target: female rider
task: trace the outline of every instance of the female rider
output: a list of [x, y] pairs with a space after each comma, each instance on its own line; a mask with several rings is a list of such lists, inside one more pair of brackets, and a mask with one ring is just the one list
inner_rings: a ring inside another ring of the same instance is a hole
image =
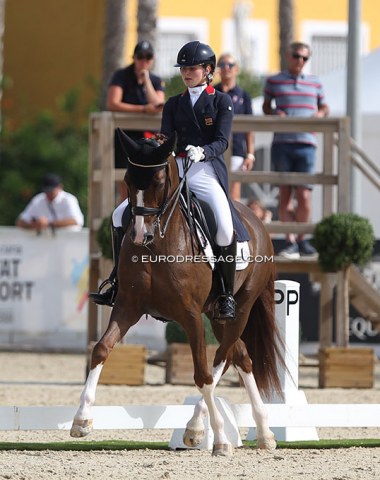
[[[217, 226], [215, 241], [217, 245], [216, 260], [216, 269], [220, 279], [220, 294], [214, 307], [214, 318], [231, 320], [235, 319], [235, 303], [233, 295], [235, 273], [236, 239], [234, 230], [239, 241], [249, 240], [249, 235], [240, 220], [228, 196], [228, 176], [223, 154], [227, 149], [230, 136], [233, 113], [232, 101], [228, 95], [214, 89], [211, 84], [216, 64], [215, 54], [209, 46], [198, 41], [192, 41], [183, 46], [178, 53], [176, 67], [180, 67], [181, 76], [187, 88], [184, 93], [170, 98], [164, 106], [160, 132], [168, 136], [177, 131], [177, 163], [181, 177], [183, 173], [183, 161], [185, 156], [193, 163], [186, 175], [189, 187], [198, 198], [209, 203], [215, 214]], [[90, 294], [96, 303], [108, 304], [105, 297], [109, 298], [109, 292], [114, 300], [117, 284], [114, 277], [110, 282], [112, 287], [104, 293]], [[124, 202], [115, 211], [113, 217], [114, 226], [121, 228], [121, 214], [115, 215], [117, 211], [126, 207]]]

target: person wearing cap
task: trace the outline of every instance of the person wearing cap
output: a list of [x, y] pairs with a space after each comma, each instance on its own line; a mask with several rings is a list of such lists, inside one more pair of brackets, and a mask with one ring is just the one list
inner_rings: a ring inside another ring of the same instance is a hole
[[35, 229], [38, 233], [49, 228], [53, 229], [64, 227], [76, 227], [75, 229], [81, 228], [84, 223], [84, 218], [79, 205], [77, 198], [73, 195], [63, 190], [62, 182], [59, 176], [53, 173], [48, 173], [43, 177], [41, 187], [41, 192], [34, 196], [15, 222], [17, 226], [26, 229]]
[[[164, 87], [164, 83], [161, 78], [151, 72], [154, 61], [154, 52], [153, 47], [149, 41], [144, 40], [139, 42], [135, 47], [133, 57], [133, 63], [124, 68], [117, 70], [112, 76], [108, 89], [106, 107], [110, 111], [121, 112], [155, 114], [161, 112], [165, 100]], [[126, 168], [126, 163], [115, 137], [115, 168]], [[150, 136], [149, 133], [141, 131], [125, 131], [133, 140], [137, 140], [145, 136]]]
[[227, 170], [223, 155], [228, 147], [233, 117], [233, 104], [230, 96], [216, 89], [211, 85], [216, 65], [216, 57], [210, 46], [198, 41], [193, 41], [184, 45], [179, 51], [175, 67], [179, 67], [182, 79], [187, 88], [183, 93], [169, 98], [164, 107], [160, 132], [169, 137], [173, 132], [177, 132], [177, 162], [180, 176], [183, 176], [185, 160], [190, 161], [191, 166], [186, 176], [189, 187], [199, 199], [207, 202], [215, 213], [217, 228], [215, 240], [217, 247], [215, 252], [217, 260], [216, 267], [219, 279], [220, 294], [215, 303], [214, 318], [233, 321], [235, 317], [235, 302], [233, 297], [235, 273], [236, 241], [249, 241], [249, 236], [229, 198]]
[[[240, 114], [253, 115], [251, 99], [247, 92], [237, 85], [237, 80], [239, 69], [236, 59], [229, 53], [225, 53], [220, 56], [217, 65], [218, 66], [221, 80], [214, 88], [228, 94], [232, 99], [234, 110], [234, 114]], [[251, 131], [246, 133], [238, 132], [233, 133], [232, 140], [232, 151], [230, 168], [232, 172], [252, 170], [255, 161], [254, 148], [254, 133]], [[233, 181], [230, 188], [230, 195], [232, 200], [240, 201], [241, 195], [241, 182]]]

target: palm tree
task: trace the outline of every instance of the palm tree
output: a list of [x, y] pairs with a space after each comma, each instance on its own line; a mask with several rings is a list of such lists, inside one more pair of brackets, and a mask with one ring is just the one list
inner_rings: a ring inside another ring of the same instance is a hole
[[151, 42], [154, 48], [156, 43], [157, 23], [157, 8], [158, 0], [138, 0], [138, 7], [137, 18], [138, 22], [137, 31], [138, 41], [147, 40]]
[[294, 39], [294, 26], [293, 22], [294, 16], [294, 9], [293, 0], [279, 0], [279, 32], [280, 46], [279, 50], [280, 58], [280, 69], [283, 70], [287, 69], [286, 54], [287, 49]]
[[105, 109], [107, 86], [113, 72], [122, 66], [124, 59], [124, 51], [127, 26], [126, 18], [127, 0], [106, 0], [106, 7], [105, 34], [104, 42], [103, 63], [102, 89], [101, 94], [100, 105], [101, 109]]

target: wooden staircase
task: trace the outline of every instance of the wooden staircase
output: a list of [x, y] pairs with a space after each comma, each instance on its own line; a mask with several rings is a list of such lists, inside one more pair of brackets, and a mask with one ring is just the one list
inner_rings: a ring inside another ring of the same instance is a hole
[[372, 322], [375, 327], [380, 328], [380, 292], [375, 288], [371, 284], [359, 270], [357, 267], [353, 266], [350, 269], [349, 293], [350, 297], [350, 302], [361, 315], [366, 319]]

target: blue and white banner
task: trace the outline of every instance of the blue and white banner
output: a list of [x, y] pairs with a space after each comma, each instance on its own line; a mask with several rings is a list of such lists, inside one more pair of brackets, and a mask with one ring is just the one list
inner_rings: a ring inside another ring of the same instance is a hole
[[49, 231], [38, 235], [33, 231], [28, 231], [13, 227], [0, 227], [0, 346], [11, 347], [82, 350], [86, 348], [88, 292], [88, 271], [89, 267], [88, 248], [88, 228], [77, 232], [59, 228], [54, 232]]

